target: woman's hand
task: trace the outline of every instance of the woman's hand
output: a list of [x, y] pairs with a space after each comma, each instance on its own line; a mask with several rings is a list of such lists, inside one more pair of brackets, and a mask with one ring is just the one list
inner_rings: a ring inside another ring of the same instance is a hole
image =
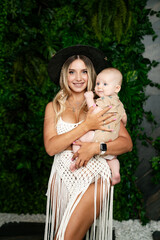
[[106, 125], [112, 122], [116, 120], [115, 117], [113, 119], [114, 113], [112, 113], [104, 114], [107, 113], [111, 108], [111, 106], [104, 109], [97, 113], [93, 113], [95, 107], [94, 106], [90, 108], [86, 116], [84, 123], [86, 126], [88, 131], [93, 130], [102, 130], [107, 131], [109, 132], [114, 130], [112, 129], [107, 129], [107, 127], [103, 125]]
[[80, 149], [75, 153], [74, 154], [72, 158], [72, 160], [75, 160], [76, 159], [75, 165], [76, 169], [77, 169], [83, 166], [86, 166], [88, 162], [94, 155], [99, 154], [100, 149], [99, 148], [99, 143], [95, 142], [86, 142], [76, 141], [76, 142], [72, 144], [80, 146]]

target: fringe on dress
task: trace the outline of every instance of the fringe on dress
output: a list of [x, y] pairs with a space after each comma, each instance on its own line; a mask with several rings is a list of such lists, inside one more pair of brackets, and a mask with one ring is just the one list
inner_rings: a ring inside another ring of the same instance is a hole
[[[106, 160], [99, 156], [93, 157], [88, 163], [86, 167], [83, 167], [72, 172], [70, 170], [70, 166], [72, 162], [72, 158], [73, 154], [71, 150], [67, 150], [55, 155], [54, 160], [52, 167], [48, 185], [47, 196], [46, 219], [44, 240], [53, 240], [56, 233], [57, 234], [56, 239], [59, 240], [64, 240], [64, 236], [66, 229], [68, 223], [70, 219], [73, 212], [91, 183], [95, 182], [94, 201], [94, 221], [91, 227], [88, 231], [85, 237], [86, 240], [112, 240], [112, 232], [113, 198], [113, 186], [110, 186], [111, 172]], [[57, 124], [57, 131], [59, 135], [60, 129], [64, 128], [63, 131], [68, 131], [68, 127], [70, 130], [77, 126], [78, 124], [65, 123], [61, 118]], [[100, 215], [96, 220], [96, 209], [97, 187], [97, 182], [100, 181]], [[65, 126], [65, 124], [70, 125], [70, 126]]]

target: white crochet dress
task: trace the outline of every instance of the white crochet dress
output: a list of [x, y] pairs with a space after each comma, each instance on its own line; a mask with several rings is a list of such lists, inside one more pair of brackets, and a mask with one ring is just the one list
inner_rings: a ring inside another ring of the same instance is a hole
[[[92, 158], [88, 163], [86, 167], [79, 168], [73, 172], [70, 171], [70, 166], [72, 162], [72, 156], [73, 154], [71, 150], [67, 150], [55, 155], [48, 184], [47, 197], [46, 220], [45, 233], [44, 240], [53, 240], [56, 232], [57, 234], [57, 240], [64, 240], [64, 236], [67, 225], [72, 214], [77, 205], [81, 199], [83, 195], [91, 183], [95, 182], [94, 213], [94, 222], [91, 227], [88, 231], [86, 235], [86, 240], [112, 240], [112, 220], [113, 198], [113, 187], [110, 186], [110, 182], [111, 174], [109, 167], [106, 160], [101, 157], [97, 156]], [[61, 117], [57, 123], [57, 134], [61, 134], [70, 131], [74, 128], [78, 126], [81, 122], [75, 124], [64, 122]], [[101, 199], [101, 209], [100, 214], [98, 219], [96, 219], [96, 200], [97, 180], [101, 178], [101, 195], [103, 199]]]

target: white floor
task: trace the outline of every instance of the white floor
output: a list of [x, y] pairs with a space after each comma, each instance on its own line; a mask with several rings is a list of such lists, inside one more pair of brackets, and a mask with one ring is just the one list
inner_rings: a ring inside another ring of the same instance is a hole
[[[113, 222], [113, 226], [115, 229], [116, 236], [116, 240], [153, 240], [152, 235], [153, 232], [156, 231], [160, 231], [160, 221], [151, 221], [147, 224], [143, 226], [141, 224], [139, 221], [140, 220], [131, 220], [119, 222], [119, 221], [114, 220]], [[32, 215], [26, 214], [25, 216], [24, 214], [18, 215], [19, 214], [0, 213], [0, 228], [3, 224], [11, 222], [45, 222], [45, 215], [40, 214]]]
[[160, 221], [151, 221], [147, 224], [143, 226], [139, 221], [140, 220], [131, 220], [119, 222], [114, 220], [113, 225], [115, 228], [116, 236], [116, 240], [153, 240], [152, 235], [153, 232], [156, 231], [160, 231]]

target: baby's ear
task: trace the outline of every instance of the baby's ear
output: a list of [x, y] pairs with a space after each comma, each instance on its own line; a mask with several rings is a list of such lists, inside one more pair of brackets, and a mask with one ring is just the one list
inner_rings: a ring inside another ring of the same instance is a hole
[[117, 93], [121, 90], [121, 86], [120, 85], [116, 85], [115, 92], [116, 93]]

